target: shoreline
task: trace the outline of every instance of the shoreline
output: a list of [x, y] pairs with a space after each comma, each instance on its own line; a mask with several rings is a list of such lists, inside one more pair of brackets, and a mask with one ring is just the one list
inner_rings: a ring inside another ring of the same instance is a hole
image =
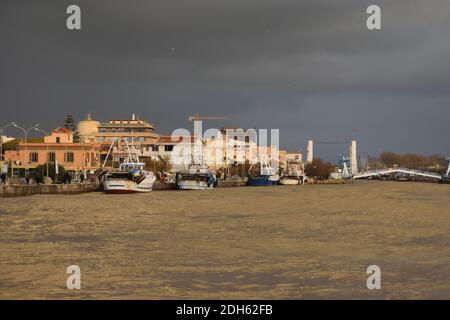
[[[56, 184], [46, 185], [42, 184], [34, 185], [27, 185], [11, 184], [4, 186], [0, 186], [0, 198], [5, 198], [26, 197], [40, 194], [44, 195], [47, 194], [62, 195], [73, 194], [73, 195], [92, 192], [102, 192], [99, 188], [99, 184], [85, 183], [87, 184]], [[326, 180], [310, 180], [303, 185], [344, 185], [365, 182], [379, 183], [387, 181], [377, 180], [355, 180], [330, 179]], [[244, 181], [225, 181], [219, 180], [218, 186], [215, 188], [229, 188], [248, 187]], [[155, 182], [152, 191], [159, 191], [178, 190], [175, 183], [165, 183]], [[441, 182], [430, 181], [426, 180], [417, 180], [415, 181], [391, 181], [389, 182], [406, 183], [427, 183], [440, 184]], [[300, 186], [302, 185], [285, 186], [276, 184], [265, 188], [282, 187], [287, 187]], [[256, 187], [260, 189], [265, 187]]]

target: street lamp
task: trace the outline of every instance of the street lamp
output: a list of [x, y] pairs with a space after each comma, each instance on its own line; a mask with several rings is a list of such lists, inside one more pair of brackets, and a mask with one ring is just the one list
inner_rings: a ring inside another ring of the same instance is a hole
[[38, 127], [40, 125], [38, 124], [37, 124], [27, 129], [25, 129], [19, 126], [15, 123], [14, 122], [13, 126], [23, 131], [24, 132], [25, 140], [25, 153], [24, 151], [25, 155], [27, 151], [27, 136], [29, 131], [33, 129]]
[[5, 126], [0, 128], [0, 162], [3, 161], [3, 134], [4, 130], [10, 126], [11, 126], [15, 125], [15, 122], [13, 122]]
[[85, 136], [75, 132], [72, 133], [74, 137], [78, 137], [79, 138], [81, 142], [82, 152], [82, 164], [81, 169], [84, 173], [84, 169], [86, 164], [86, 155], [84, 143]]
[[[46, 166], [47, 176], [50, 177], [49, 172], [49, 155], [48, 142], [44, 144], [46, 144]], [[45, 143], [45, 137], [49, 136], [47, 135], [49, 134], [45, 131], [41, 129], [37, 128], [37, 126], [33, 127], [35, 131], [43, 133], [45, 135], [44, 140]]]

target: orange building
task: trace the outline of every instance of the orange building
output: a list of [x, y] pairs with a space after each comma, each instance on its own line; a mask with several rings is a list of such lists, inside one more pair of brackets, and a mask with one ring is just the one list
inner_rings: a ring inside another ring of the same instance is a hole
[[100, 167], [99, 144], [95, 143], [86, 143], [83, 141], [79, 143], [75, 143], [73, 137], [75, 136], [71, 130], [64, 128], [57, 128], [44, 137], [43, 142], [32, 143], [20, 142], [15, 150], [5, 150], [5, 160], [13, 164], [15, 168], [34, 168], [47, 162], [53, 163], [57, 161], [59, 165], [63, 166], [67, 170], [94, 170]]

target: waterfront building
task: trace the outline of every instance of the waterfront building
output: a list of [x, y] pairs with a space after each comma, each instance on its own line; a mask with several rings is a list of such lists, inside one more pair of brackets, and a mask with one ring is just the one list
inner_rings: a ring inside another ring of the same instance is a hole
[[[158, 141], [153, 145], [148, 147], [143, 156], [155, 161], [161, 161], [167, 163], [173, 172], [187, 170], [193, 160], [195, 149], [195, 140], [194, 136], [160, 135]], [[201, 145], [204, 146], [204, 141], [201, 139]]]
[[[78, 131], [84, 142], [97, 142], [100, 146], [100, 155], [101, 163], [105, 162], [107, 167], [115, 166], [128, 156], [125, 146], [114, 146], [106, 163], [105, 160], [113, 139], [127, 138], [130, 146], [143, 162], [156, 162], [160, 161], [168, 164], [172, 171], [181, 171], [186, 169], [194, 156], [194, 136], [175, 136], [164, 134], [156, 134], [154, 125], [137, 117], [133, 114], [130, 119], [112, 120], [105, 122], [99, 122], [88, 116], [87, 120], [80, 121], [78, 125]], [[258, 147], [256, 130], [251, 129], [247, 131], [238, 128], [224, 127], [215, 136], [202, 138], [201, 142], [202, 148], [201, 160], [211, 169], [216, 170], [226, 169], [231, 166], [242, 165], [248, 165], [257, 160], [258, 154], [267, 154], [270, 161], [276, 153], [273, 147], [262, 148]], [[282, 165], [286, 163], [287, 152], [283, 150], [278, 150], [277, 163]], [[191, 151], [189, 156], [172, 153], [187, 148]], [[249, 138], [250, 134], [254, 134], [255, 139]], [[180, 158], [184, 159], [180, 164]]]
[[[127, 139], [131, 147], [142, 153], [141, 156], [146, 157], [144, 151], [152, 147], [158, 141], [159, 136], [155, 131], [154, 125], [145, 120], [141, 120], [134, 113], [130, 119], [124, 119], [110, 120], [107, 122], [101, 122], [94, 120], [89, 116], [86, 120], [80, 121], [78, 124], [78, 131], [85, 141], [94, 141], [100, 145], [100, 155], [101, 161], [105, 160], [110, 146], [114, 139]], [[126, 150], [125, 146], [121, 145], [119, 149], [115, 148], [112, 155], [114, 159], [113, 161], [119, 161], [127, 156], [120, 150]]]
[[[204, 151], [206, 164], [211, 168], [215, 170], [225, 169], [231, 166], [248, 165], [258, 161], [258, 157], [263, 157], [270, 161], [274, 160], [277, 166], [281, 166], [286, 164], [286, 158], [288, 153], [284, 150], [278, 149], [272, 146], [260, 146], [257, 140], [256, 131], [246, 130], [235, 128], [227, 127], [221, 129], [218, 135], [214, 137], [207, 138], [205, 142], [206, 146]], [[254, 134], [253, 138], [250, 136]]]
[[62, 128], [56, 128], [42, 139], [32, 141], [21, 141], [16, 145], [15, 149], [6, 150], [4, 157], [6, 161], [13, 165], [13, 168], [32, 169], [47, 162], [52, 163], [56, 161], [67, 170], [96, 170], [99, 166], [99, 145], [96, 143], [74, 142], [74, 134], [70, 129]]

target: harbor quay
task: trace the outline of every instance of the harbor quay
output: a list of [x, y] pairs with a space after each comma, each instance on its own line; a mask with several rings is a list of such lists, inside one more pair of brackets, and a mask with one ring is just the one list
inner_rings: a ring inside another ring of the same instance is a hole
[[[222, 186], [239, 186], [248, 175], [254, 164], [265, 162], [264, 166], [269, 165], [274, 177], [273, 182], [277, 181], [275, 174], [290, 162], [296, 162], [300, 167], [302, 163], [302, 151], [288, 152], [280, 149], [278, 143], [278, 131], [271, 135], [271, 144], [258, 142], [257, 138], [261, 138], [261, 128], [259, 133], [253, 129], [228, 128], [214, 129], [215, 135], [211, 135], [212, 129], [198, 131], [203, 118], [197, 115], [188, 119], [194, 123], [194, 134], [185, 129], [176, 129], [170, 134], [160, 134], [155, 131], [155, 126], [133, 114], [130, 119], [113, 120], [101, 122], [92, 119], [90, 115], [76, 126], [58, 127], [48, 132], [40, 129], [38, 124], [22, 131], [26, 134], [24, 139], [13, 139], [2, 145], [2, 160], [0, 164], [2, 172], [2, 185], [11, 184], [43, 185], [91, 182], [100, 184], [108, 192], [139, 192], [150, 191], [154, 182], [173, 183], [175, 179], [178, 187], [182, 189], [202, 188], [221, 185]], [[27, 138], [33, 130], [45, 135], [41, 138]], [[193, 166], [197, 166], [194, 181], [189, 174]], [[109, 183], [110, 179], [123, 179], [119, 188], [117, 182]], [[21, 128], [15, 122], [7, 126]], [[159, 189], [170, 189], [170, 187], [163, 187]], [[122, 171], [122, 176], [116, 171]]]
[[0, 186], [0, 197], [14, 197], [27, 196], [39, 194], [76, 194], [95, 191], [99, 186], [95, 184], [62, 184], [42, 185], [44, 184], [36, 185], [22, 185], [18, 184], [14, 185], [13, 184], [5, 186]]

